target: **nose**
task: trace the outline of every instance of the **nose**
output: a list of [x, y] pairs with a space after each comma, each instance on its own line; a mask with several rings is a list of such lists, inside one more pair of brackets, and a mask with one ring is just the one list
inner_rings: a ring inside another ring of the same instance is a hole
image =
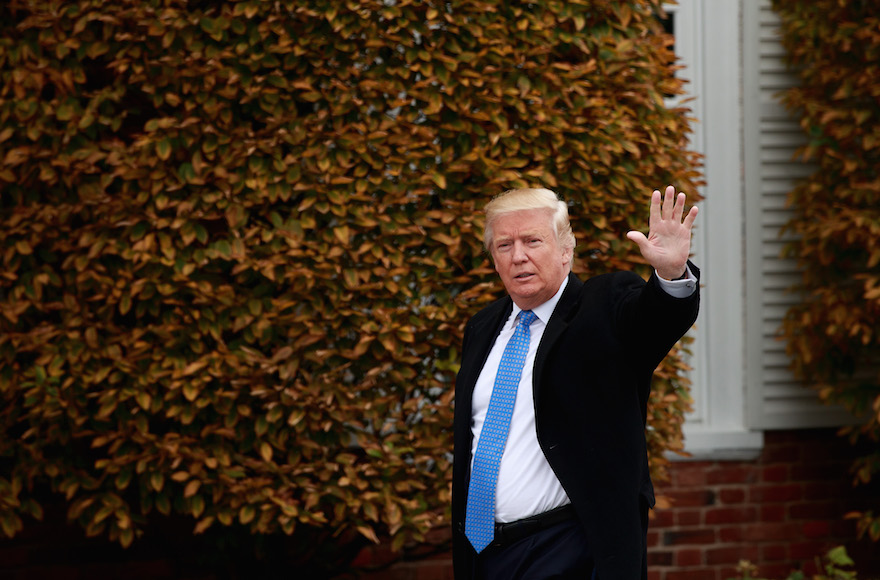
[[514, 243], [513, 254], [512, 258], [514, 263], [522, 263], [528, 260], [528, 256], [525, 250], [525, 246], [520, 242]]

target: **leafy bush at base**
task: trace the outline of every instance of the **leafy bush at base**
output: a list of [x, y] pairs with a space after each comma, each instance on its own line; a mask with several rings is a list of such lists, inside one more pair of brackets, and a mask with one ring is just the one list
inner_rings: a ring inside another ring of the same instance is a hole
[[[852, 567], [854, 563], [847, 553], [845, 547], [839, 546], [828, 551], [823, 558], [816, 558], [816, 574], [809, 577], [813, 580], [856, 580], [857, 572], [845, 569]], [[747, 561], [741, 561], [737, 567], [738, 576], [727, 580], [764, 580], [756, 577], [757, 567]], [[801, 571], [794, 571], [784, 580], [806, 580], [807, 576]]]

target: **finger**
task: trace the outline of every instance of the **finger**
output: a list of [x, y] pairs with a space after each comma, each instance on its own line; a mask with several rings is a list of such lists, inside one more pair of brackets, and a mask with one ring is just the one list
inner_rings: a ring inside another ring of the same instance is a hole
[[685, 216], [683, 224], [690, 231], [699, 212], [698, 206], [692, 206], [689, 211], [687, 215]]
[[655, 223], [658, 223], [662, 219], [661, 206], [661, 194], [659, 190], [654, 190], [652, 194], [649, 221], [649, 229], [653, 229]]
[[662, 215], [663, 219], [671, 219], [672, 217], [674, 202], [675, 204], [674, 197], [675, 191], [674, 187], [670, 185], [666, 188], [662, 211]]
[[686, 199], [686, 195], [681, 191], [677, 196], [675, 205], [672, 213], [672, 217], [673, 221], [677, 224], [681, 224]]

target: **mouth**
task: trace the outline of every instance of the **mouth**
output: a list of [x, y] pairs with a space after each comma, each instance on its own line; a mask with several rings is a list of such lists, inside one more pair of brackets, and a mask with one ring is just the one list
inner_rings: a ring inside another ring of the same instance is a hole
[[514, 275], [514, 279], [521, 280], [525, 280], [535, 275], [531, 273], [523, 273], [515, 276]]

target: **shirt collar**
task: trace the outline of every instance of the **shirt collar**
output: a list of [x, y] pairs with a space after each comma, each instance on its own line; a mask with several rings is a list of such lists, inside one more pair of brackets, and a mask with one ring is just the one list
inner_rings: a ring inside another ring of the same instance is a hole
[[[542, 321], [545, 325], [547, 324], [569, 281], [568, 274], [563, 280], [557, 292], [547, 301], [532, 309], [538, 319]], [[523, 310], [514, 303], [511, 321], [516, 320], [519, 314]]]

